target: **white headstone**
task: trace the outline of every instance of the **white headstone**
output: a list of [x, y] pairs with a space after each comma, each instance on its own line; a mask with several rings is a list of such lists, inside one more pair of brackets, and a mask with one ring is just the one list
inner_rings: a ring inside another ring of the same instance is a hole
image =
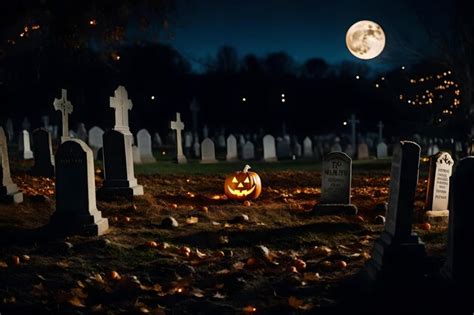
[[88, 133], [88, 142], [90, 147], [98, 149], [102, 147], [103, 147], [103, 136], [104, 132], [100, 127], [96, 126], [95, 126], [91, 128]]
[[312, 158], [313, 156], [313, 150], [311, 138], [307, 137], [303, 140], [303, 156], [306, 158]]
[[128, 98], [128, 94], [126, 89], [122, 86], [118, 86], [118, 88], [114, 92], [114, 96], [110, 98], [110, 107], [115, 109], [115, 123], [114, 130], [119, 131], [125, 134], [130, 135], [129, 122], [129, 112], [133, 107], [132, 101]]
[[55, 110], [60, 111], [62, 115], [62, 133], [61, 142], [63, 142], [69, 139], [70, 139], [69, 132], [68, 116], [73, 112], [73, 106], [70, 101], [67, 100], [67, 91], [66, 89], [62, 89], [61, 94], [61, 98], [59, 99], [55, 99], [53, 103]]
[[427, 219], [435, 221], [439, 219], [441, 220], [448, 218], [448, 207], [449, 195], [450, 179], [452, 172], [454, 161], [448, 152], [440, 152], [430, 158], [430, 166], [426, 200], [425, 207]]
[[33, 153], [31, 149], [30, 139], [30, 135], [28, 131], [27, 130], [23, 130], [20, 136], [20, 152], [22, 156], [23, 159], [26, 160], [33, 159]]
[[233, 136], [232, 134], [227, 137], [227, 149], [226, 160], [229, 161], [234, 161], [238, 159], [237, 141], [234, 135]]
[[210, 139], [209, 138], [205, 138], [202, 142], [201, 147], [201, 163], [216, 163], [217, 161], [215, 157], [215, 149], [214, 142]]
[[145, 129], [141, 129], [137, 134], [137, 144], [139, 151], [140, 156], [143, 163], [152, 163], [156, 162], [156, 160], [153, 155], [152, 150], [152, 142], [150, 133]]
[[263, 137], [263, 149], [264, 161], [269, 162], [277, 161], [276, 151], [275, 138], [271, 135], [267, 135]]
[[180, 164], [185, 163], [188, 161], [187, 160], [183, 153], [182, 138], [182, 134], [181, 134], [184, 129], [184, 124], [181, 120], [180, 113], [176, 113], [176, 121], [172, 121], [170, 125], [171, 129], [176, 131], [176, 138], [177, 158], [177, 163]]

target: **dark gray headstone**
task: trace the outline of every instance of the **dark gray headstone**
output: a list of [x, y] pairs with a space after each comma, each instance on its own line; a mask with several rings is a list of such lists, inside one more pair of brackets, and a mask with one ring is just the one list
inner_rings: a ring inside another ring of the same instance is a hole
[[420, 146], [414, 142], [406, 141], [401, 141], [394, 149], [391, 172], [390, 182], [389, 203], [386, 217], [385, 228], [379, 239], [375, 242], [372, 257], [368, 262], [364, 270], [370, 281], [374, 281], [380, 278], [389, 277], [393, 280], [398, 281], [402, 279], [419, 280], [423, 273], [425, 255], [425, 249], [424, 245], [416, 234], [412, 232], [413, 211], [419, 170]]
[[143, 195], [143, 186], [137, 184], [137, 180], [134, 175], [132, 145], [133, 139], [132, 135], [125, 134], [119, 131], [111, 130], [105, 132], [103, 138], [103, 152], [104, 178], [103, 185], [98, 191], [101, 195], [114, 196], [123, 196], [128, 197], [136, 195]]
[[447, 256], [446, 262], [442, 270], [443, 276], [458, 286], [464, 289], [472, 285], [474, 278], [474, 271], [473, 267], [474, 257], [474, 230], [472, 227], [474, 220], [474, 212], [472, 208], [473, 200], [474, 176], [474, 157], [470, 156], [460, 160], [457, 164], [455, 171], [451, 177], [450, 182], [449, 223], [448, 237]]
[[54, 177], [54, 157], [52, 151], [51, 137], [49, 132], [45, 128], [40, 128], [33, 131], [33, 145], [34, 143], [33, 151], [35, 163], [30, 172], [31, 175], [35, 176]]
[[92, 151], [82, 140], [76, 139], [65, 141], [65, 142], [59, 146], [56, 156], [56, 164], [57, 168], [56, 177], [56, 210], [51, 218], [50, 225], [53, 229], [62, 231], [68, 234], [84, 234], [97, 236], [103, 234], [108, 228], [108, 220], [102, 217], [101, 213], [96, 206], [95, 178], [93, 156]]
[[18, 191], [17, 185], [13, 183], [10, 172], [10, 168], [8, 152], [8, 147], [7, 138], [4, 131], [2, 127], [0, 127], [0, 169], [2, 176], [2, 181], [0, 187], [0, 200], [9, 202], [20, 203], [23, 201], [23, 194]]

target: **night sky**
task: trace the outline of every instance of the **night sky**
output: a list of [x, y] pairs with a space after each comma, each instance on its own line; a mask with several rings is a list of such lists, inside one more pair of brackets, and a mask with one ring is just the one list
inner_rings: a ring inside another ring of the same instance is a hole
[[[378, 58], [367, 62], [371, 67], [384, 68], [404, 62], [394, 57], [399, 42], [409, 42], [416, 37], [419, 43], [421, 33], [418, 20], [411, 5], [404, 1], [366, 1], [362, 3], [346, 0], [325, 1], [303, 0], [292, 1], [286, 0], [273, 0], [253, 1], [249, 0], [233, 1], [202, 0], [204, 1], [189, 1], [179, 7], [174, 41], [169, 42], [190, 60], [198, 60], [214, 54], [221, 45], [235, 46], [240, 56], [251, 53], [262, 56], [269, 52], [284, 51], [291, 55], [298, 63], [312, 57], [320, 57], [333, 64], [346, 60], [359, 61], [348, 52], [345, 43], [345, 34], [348, 28], [358, 20], [367, 19], [380, 23], [386, 34], [387, 42], [384, 53]], [[195, 63], [193, 67], [198, 68], [199, 64]]]

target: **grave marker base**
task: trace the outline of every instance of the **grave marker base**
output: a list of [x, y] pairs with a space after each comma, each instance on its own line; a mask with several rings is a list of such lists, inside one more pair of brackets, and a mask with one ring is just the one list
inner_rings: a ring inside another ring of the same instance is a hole
[[139, 196], [144, 195], [144, 190], [142, 185], [135, 185], [137, 186], [127, 187], [121, 187], [117, 186], [111, 187], [106, 187], [104, 186], [97, 190], [97, 197], [101, 199], [108, 199], [116, 197], [128, 197]]
[[319, 204], [315, 205], [312, 212], [317, 215], [356, 215], [358, 211], [357, 207], [353, 204]]
[[95, 215], [88, 215], [72, 216], [72, 214], [67, 212], [63, 212], [61, 213], [55, 212], [52, 216], [48, 227], [57, 233], [62, 234], [73, 235], [75, 234], [89, 236], [99, 236], [105, 233], [109, 228], [108, 219], [102, 217], [99, 211], [96, 211]]
[[434, 224], [448, 224], [449, 218], [449, 210], [445, 210], [439, 211], [427, 211], [425, 214], [424, 218], [425, 222], [431, 223]]

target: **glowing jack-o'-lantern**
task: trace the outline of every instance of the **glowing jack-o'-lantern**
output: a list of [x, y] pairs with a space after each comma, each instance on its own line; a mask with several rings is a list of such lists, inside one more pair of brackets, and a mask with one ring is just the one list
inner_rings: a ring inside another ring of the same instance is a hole
[[227, 177], [225, 181], [224, 187], [225, 193], [227, 197], [234, 200], [241, 201], [258, 198], [261, 192], [261, 181], [259, 176], [256, 172], [249, 172], [250, 166], [246, 165], [243, 171], [239, 171], [232, 174]]

